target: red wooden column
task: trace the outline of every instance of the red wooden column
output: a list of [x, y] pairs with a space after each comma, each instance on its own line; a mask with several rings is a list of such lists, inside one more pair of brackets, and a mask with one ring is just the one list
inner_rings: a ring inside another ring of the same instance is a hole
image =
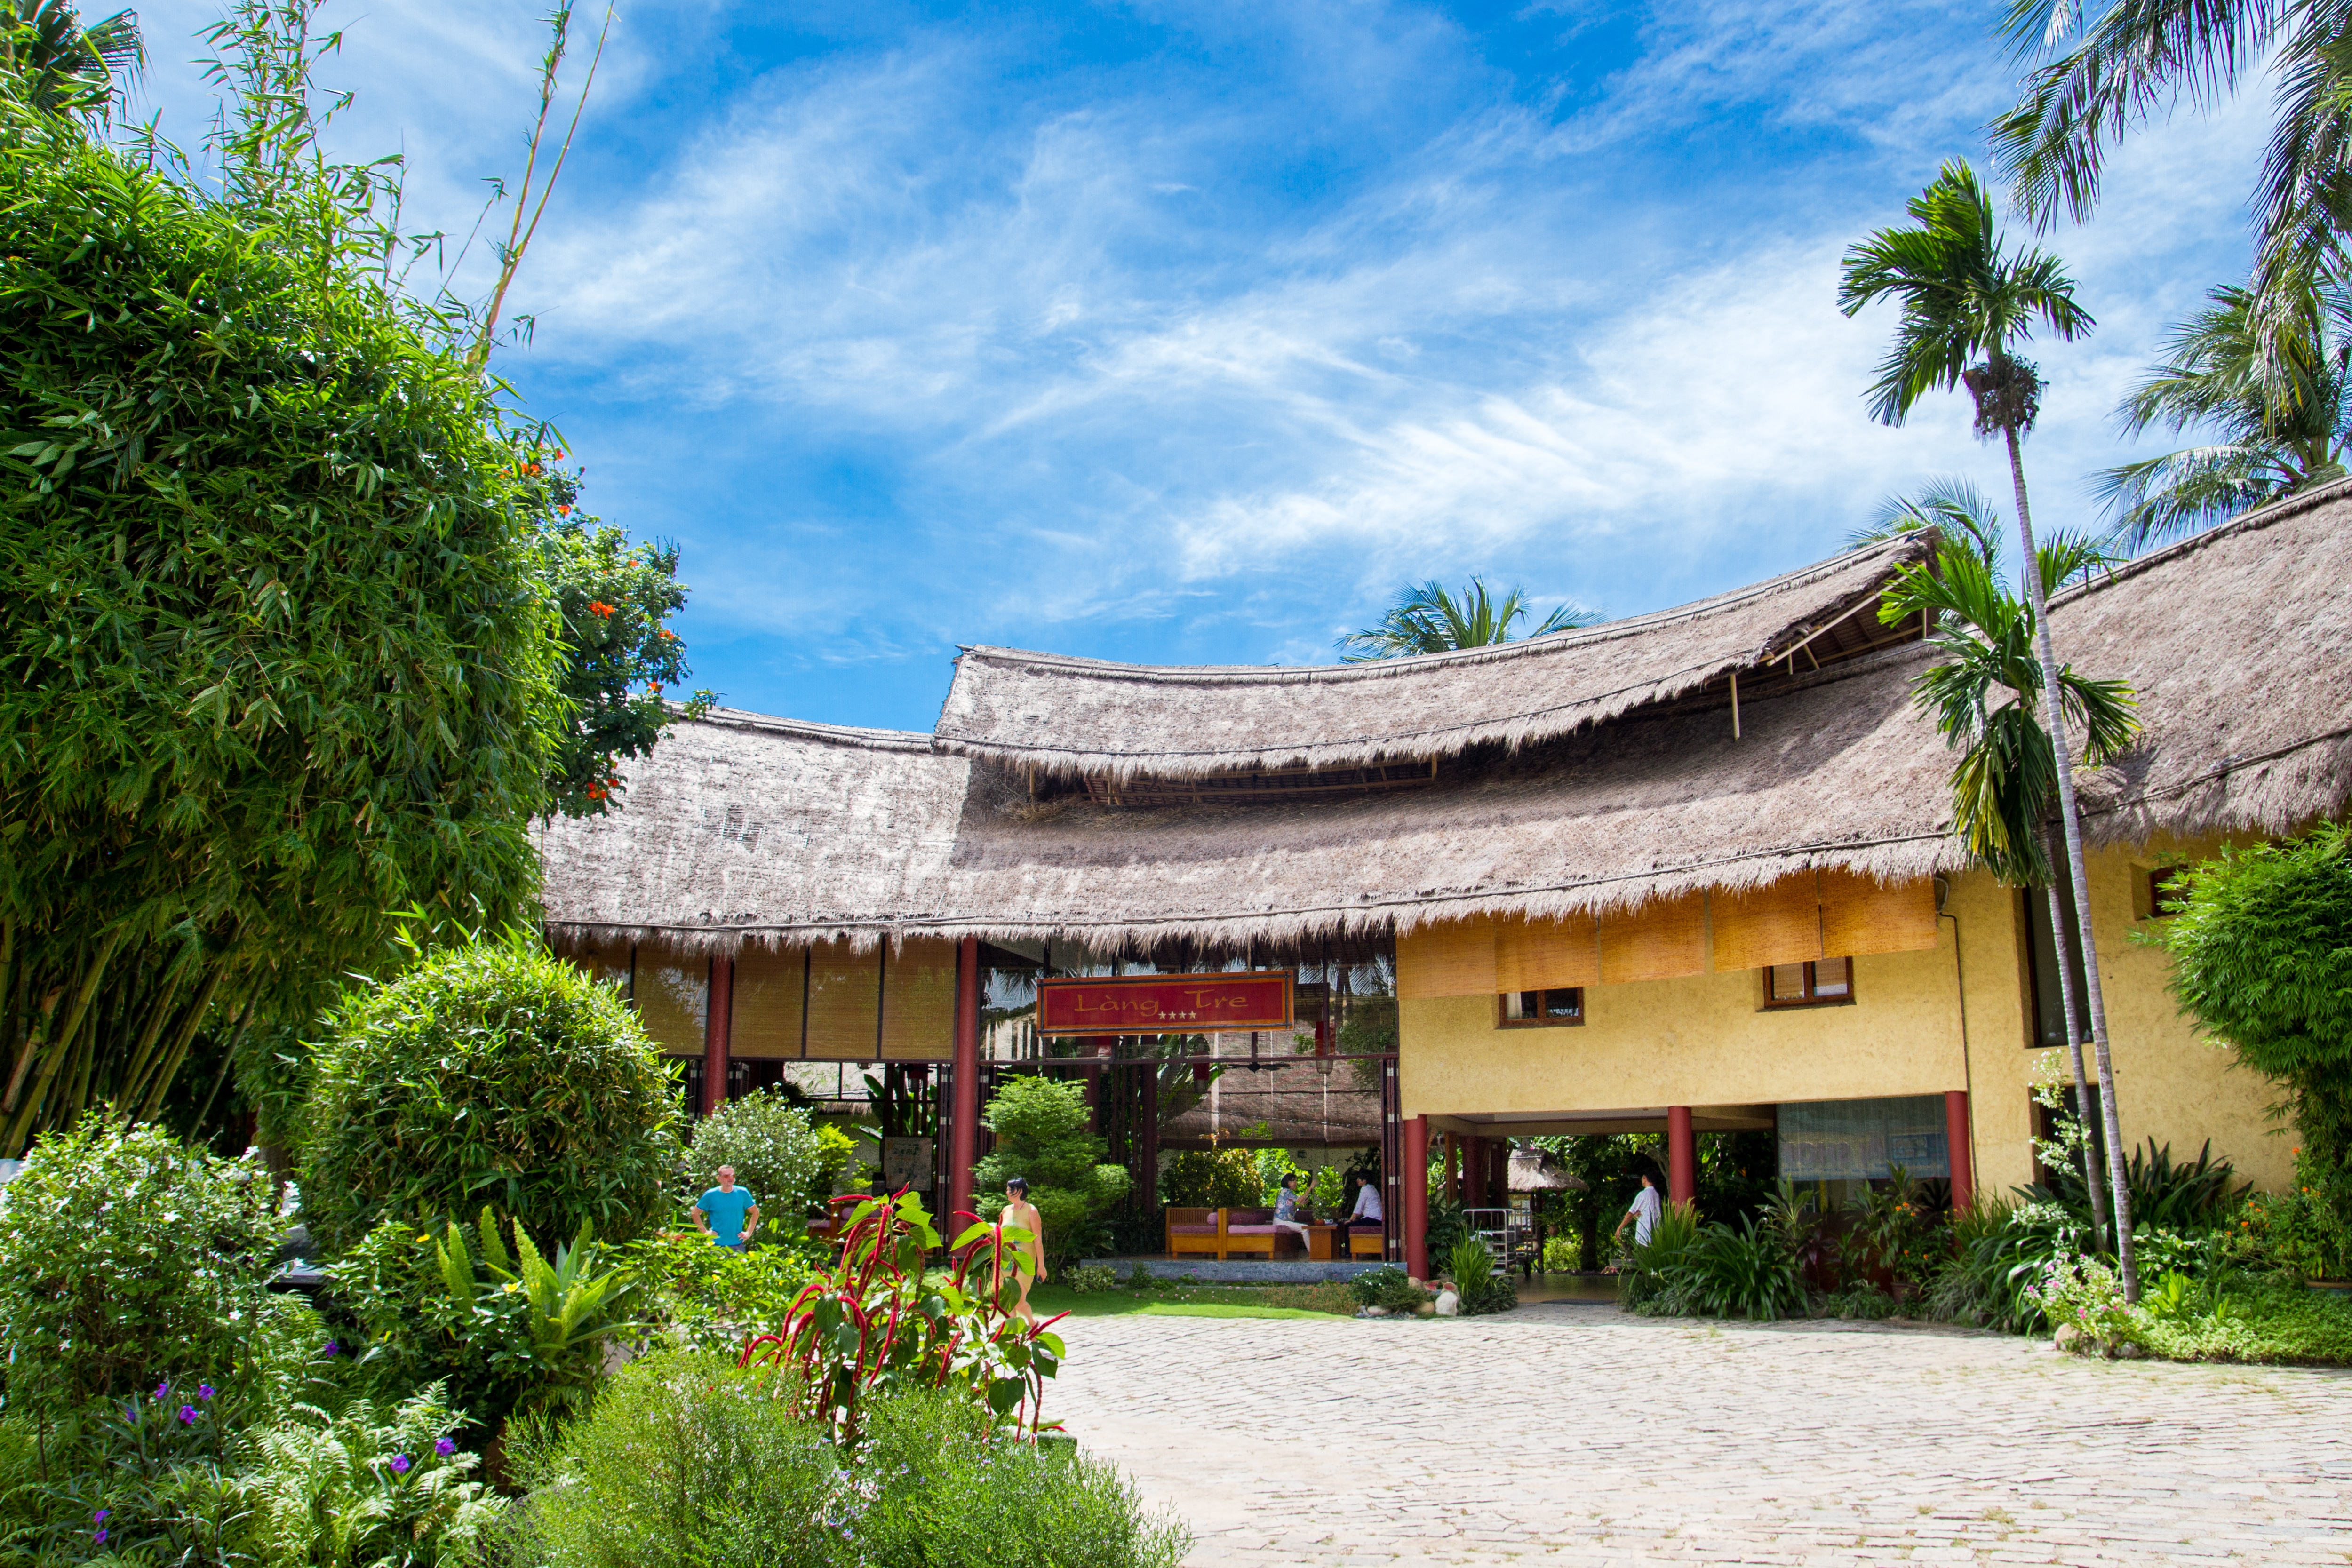
[[1428, 1183], [1428, 1123], [1425, 1115], [1401, 1120], [1402, 1166], [1401, 1182], [1402, 1239], [1406, 1270], [1411, 1277], [1425, 1281], [1429, 1276], [1426, 1245]]
[[1687, 1106], [1669, 1106], [1668, 1116], [1669, 1201], [1678, 1204], [1695, 1202], [1696, 1195], [1696, 1146], [1691, 1108]]
[[732, 956], [715, 956], [710, 960], [707, 986], [706, 1030], [706, 1051], [702, 1113], [712, 1113], [725, 1102], [730, 1056]]
[[1957, 1212], [1973, 1206], [1973, 1178], [1969, 1095], [1966, 1091], [1948, 1091], [1945, 1095], [1951, 1207]]
[[979, 1114], [979, 1041], [980, 987], [978, 938], [966, 936], [960, 944], [953, 1040], [950, 1128], [950, 1165], [948, 1211], [940, 1229], [950, 1239], [964, 1223], [954, 1217], [973, 1210], [973, 1167], [976, 1163]]

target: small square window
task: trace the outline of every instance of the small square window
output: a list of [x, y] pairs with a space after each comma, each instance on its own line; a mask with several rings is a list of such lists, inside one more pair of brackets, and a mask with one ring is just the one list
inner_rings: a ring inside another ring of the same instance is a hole
[[2148, 914], [2150, 917], [2168, 917], [2176, 912], [2168, 905], [2185, 899], [2188, 892], [2186, 875], [2180, 867], [2155, 869], [2148, 873]]
[[1580, 1025], [1583, 1021], [1581, 988], [1565, 988], [1510, 992], [1501, 994], [1501, 1023], [1507, 1027], [1530, 1027]]
[[1846, 1004], [1853, 1000], [1852, 959], [1843, 956], [1805, 963], [1773, 966], [1764, 969], [1764, 1006], [1768, 1009]]

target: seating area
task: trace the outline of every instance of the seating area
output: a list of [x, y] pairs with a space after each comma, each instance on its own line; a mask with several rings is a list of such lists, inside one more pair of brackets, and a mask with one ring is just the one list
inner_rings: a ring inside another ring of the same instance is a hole
[[[1167, 1253], [1171, 1259], [1186, 1256], [1212, 1257], [1222, 1262], [1235, 1255], [1263, 1255], [1269, 1260], [1299, 1257], [1315, 1261], [1331, 1261], [1335, 1256], [1336, 1227], [1310, 1223], [1304, 1243], [1297, 1231], [1275, 1226], [1272, 1208], [1207, 1208], [1170, 1207], [1166, 1212]], [[1378, 1231], [1350, 1232], [1347, 1254], [1349, 1258], [1378, 1260], [1383, 1257], [1383, 1239]]]

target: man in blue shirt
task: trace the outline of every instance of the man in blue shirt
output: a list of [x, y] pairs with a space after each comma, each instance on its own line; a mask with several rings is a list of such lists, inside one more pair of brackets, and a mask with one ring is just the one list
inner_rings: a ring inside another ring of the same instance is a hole
[[692, 1208], [698, 1227], [713, 1236], [719, 1245], [739, 1249], [756, 1233], [758, 1207], [755, 1197], [747, 1188], [737, 1186], [732, 1166], [722, 1166], [716, 1174], [718, 1185], [703, 1193]]

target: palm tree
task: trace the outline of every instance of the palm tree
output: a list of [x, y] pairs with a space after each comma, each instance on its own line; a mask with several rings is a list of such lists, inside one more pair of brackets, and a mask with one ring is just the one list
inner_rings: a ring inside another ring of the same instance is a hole
[[[1965, 386], [1973, 399], [1977, 434], [2005, 439], [2023, 563], [2039, 563], [2021, 461], [2021, 437], [2037, 414], [2042, 383], [2032, 364], [2016, 357], [2011, 345], [2029, 337], [2037, 320], [2065, 341], [2088, 332], [2094, 320], [2073, 298], [2073, 283], [2059, 258], [2035, 248], [2011, 255], [1997, 227], [1989, 193], [1966, 162], [1955, 160], [1907, 206], [1916, 226], [1882, 230], [1847, 250], [1838, 303], [1849, 318], [1872, 302], [1892, 297], [1903, 307], [1895, 341], [1868, 395], [1873, 412], [1884, 423], [1899, 424], [1926, 392]], [[2081, 935], [2086, 992], [2105, 1125], [2121, 1275], [2127, 1300], [2139, 1294], [2127, 1189], [2075, 788], [2065, 701], [2046, 708], [2060, 811]], [[2048, 624], [2045, 585], [2040, 570], [2021, 571], [2033, 615], [2031, 632], [2047, 689], [2064, 689]]]
[[126, 9], [85, 28], [74, 8], [61, 0], [0, 0], [0, 70], [16, 78], [25, 100], [42, 112], [56, 115], [102, 110], [115, 99], [119, 79], [132, 77], [145, 60], [135, 14]]
[[[1890, 626], [1931, 612], [1937, 627], [1930, 642], [1943, 656], [1914, 684], [1916, 703], [1933, 716], [1948, 746], [1964, 754], [1952, 777], [1954, 826], [1974, 858], [2007, 885], [2050, 887], [2049, 810], [2057, 775], [2057, 749], [2040, 717], [2048, 676], [2034, 654], [2039, 619], [2032, 606], [2003, 589], [1996, 577], [1998, 520], [1979, 497], [1962, 497], [1962, 483], [1946, 488], [1941, 517], [1930, 522], [1919, 507], [1896, 513], [1941, 532], [1935, 570], [1917, 565], [1903, 571], [1881, 601], [1880, 619]], [[2067, 716], [2086, 733], [2086, 759], [2096, 765], [2122, 750], [2137, 728], [2131, 692], [2121, 683], [2091, 680], [2062, 667], [2057, 684]], [[2053, 898], [2052, 925], [2078, 1118], [2087, 1120], [2091, 1103], [2073, 978], [2074, 942]], [[2037, 563], [2044, 597], [2075, 571], [2108, 560], [2099, 543], [2063, 536], [2040, 549]], [[2090, 1143], [2083, 1150], [2095, 1245], [2104, 1245], [2105, 1206]]]
[[2021, 56], [2055, 55], [2027, 77], [2019, 102], [1991, 127], [1996, 161], [2014, 184], [2018, 208], [2045, 225], [2061, 210], [2081, 222], [2095, 204], [2108, 152], [2130, 131], [2165, 117], [2183, 100], [2200, 110], [2213, 109], [2248, 82], [2276, 81], [2272, 137], [2252, 201], [2259, 230], [2254, 294], [2262, 335], [2290, 334], [2299, 299], [2341, 243], [2352, 201], [2352, 58], [2342, 5], [2281, 5], [2273, 0], [2115, 0], [2087, 17], [2083, 0], [2011, 0], [2001, 30]]
[[[1407, 589], [1376, 625], [1349, 633], [1338, 642], [1346, 662], [1354, 663], [1500, 644], [1512, 640], [1511, 626], [1529, 612], [1522, 591], [1515, 587], [1497, 602], [1482, 579], [1475, 577], [1458, 597], [1434, 580]], [[1593, 624], [1603, 619], [1596, 612], [1568, 603], [1554, 610], [1529, 635], [1535, 637]]]
[[2344, 476], [2352, 433], [2352, 294], [2331, 277], [2294, 316], [2316, 329], [2317, 337], [2281, 358], [2292, 384], [2282, 396], [2265, 354], [2252, 292], [2228, 285], [2210, 291], [2209, 307], [2169, 334], [2163, 361], [2131, 392], [2118, 411], [2126, 435], [2159, 425], [2178, 434], [2198, 425], [2212, 431], [2216, 441], [2104, 470], [2097, 486], [2116, 520], [2116, 539], [2133, 550], [2188, 534], [2248, 508]]

